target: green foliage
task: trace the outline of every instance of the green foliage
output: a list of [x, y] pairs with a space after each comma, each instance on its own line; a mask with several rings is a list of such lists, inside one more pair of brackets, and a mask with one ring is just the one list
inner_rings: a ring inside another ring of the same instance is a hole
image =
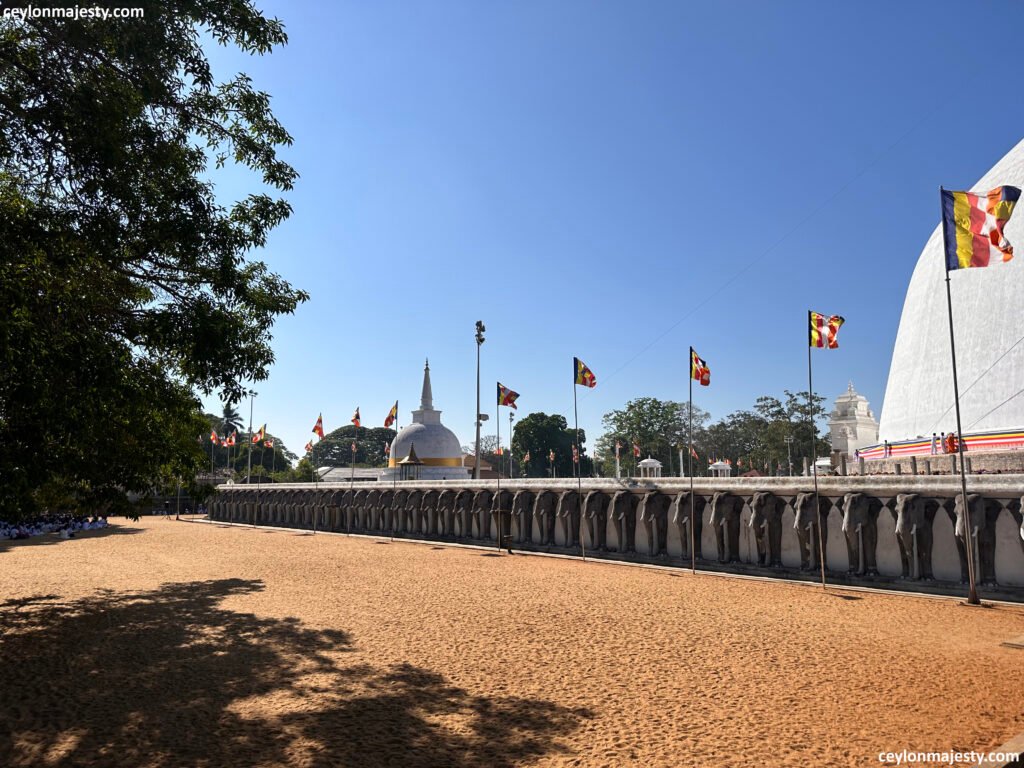
[[[290, 212], [288, 203], [265, 190], [289, 191], [298, 175], [276, 152], [292, 139], [270, 112], [268, 95], [255, 90], [245, 74], [217, 84], [201, 46], [203, 35], [260, 55], [287, 41], [280, 21], [264, 19], [250, 3], [227, 0], [173, 0], [145, 4], [144, 20], [0, 20], [0, 303], [0, 517], [15, 517], [53, 506], [111, 507], [123, 504], [125, 491], [142, 492], [203, 470], [202, 438], [210, 433], [193, 392], [219, 392], [233, 405], [246, 393], [242, 382], [264, 380], [273, 358], [270, 331], [276, 316], [293, 311], [308, 296], [247, 257]], [[220, 166], [230, 160], [254, 171], [265, 187], [227, 207], [216, 198], [208, 161]]]
[[[549, 460], [549, 452], [554, 449], [555, 455], [553, 469], [557, 477], [575, 477], [572, 459], [572, 446], [576, 439], [576, 431], [568, 426], [566, 418], [562, 415], [537, 412], [528, 415], [515, 424], [512, 441], [512, 451], [526, 477], [546, 477], [551, 475], [552, 464]], [[580, 471], [582, 476], [592, 476], [594, 467], [591, 458], [586, 455], [586, 439], [585, 430], [580, 429]], [[521, 460], [528, 452], [531, 458], [528, 464], [522, 465]]]
[[[627, 403], [624, 409], [613, 411], [604, 415], [602, 422], [607, 432], [596, 442], [603, 476], [615, 477], [615, 442], [621, 443], [620, 462], [623, 474], [635, 474], [634, 441], [640, 445], [642, 459], [650, 456], [663, 462], [665, 474], [678, 474], [678, 450], [688, 446], [690, 421], [689, 404], [641, 397]], [[694, 406], [692, 417], [695, 446], [702, 444], [704, 427], [711, 414]]]
[[318, 467], [347, 467], [353, 464], [353, 455], [351, 447], [354, 440], [356, 447], [356, 452], [354, 456], [354, 462], [357, 466], [368, 467], [382, 467], [387, 465], [388, 459], [384, 452], [385, 446], [390, 445], [397, 435], [394, 429], [379, 427], [370, 428], [347, 425], [326, 434], [322, 441], [314, 441], [313, 458]]

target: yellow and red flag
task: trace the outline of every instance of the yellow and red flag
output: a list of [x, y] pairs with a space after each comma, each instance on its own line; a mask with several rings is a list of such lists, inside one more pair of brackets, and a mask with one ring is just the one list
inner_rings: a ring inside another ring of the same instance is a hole
[[993, 258], [1001, 262], [1007, 262], [1013, 258], [1013, 248], [1003, 234], [1004, 226], [1010, 218], [1021, 193], [1021, 189], [1010, 186], [1000, 186], [984, 194], [959, 191], [941, 190], [942, 219], [947, 270], [989, 266]]
[[641, 455], [641, 450], [640, 446], [637, 442], [633, 442], [633, 454], [635, 458], [639, 458]]
[[397, 420], [398, 410], [398, 402], [397, 400], [390, 410], [385, 420], [384, 425], [385, 428], [390, 428], [393, 423]]
[[597, 382], [594, 373], [578, 358], [574, 357], [574, 381], [575, 385], [585, 386], [589, 388], [594, 388]]
[[838, 348], [837, 334], [840, 328], [846, 320], [842, 317], [837, 315], [828, 316], [809, 310], [809, 343], [810, 347], [834, 349]]
[[268, 439], [264, 441], [264, 447], [269, 448], [273, 448], [274, 446], [274, 440], [272, 439]]
[[693, 447], [691, 445], [690, 450], [690, 452], [691, 456], [695, 459], [699, 458], [697, 453]]
[[553, 463], [555, 459], [555, 453], [553, 449], [552, 449], [550, 450], [549, 451], [549, 461]]
[[357, 407], [351, 421], [357, 428], [361, 426], [361, 422], [360, 411], [358, 407]]
[[264, 424], [257, 433], [252, 436], [252, 443], [257, 444], [262, 441], [265, 437], [266, 433], [266, 424]]
[[318, 417], [317, 421], [312, 430], [318, 437], [320, 439], [324, 439], [324, 431], [322, 417], [322, 412]]
[[514, 409], [517, 409], [515, 402], [519, 395], [519, 393], [515, 392], [498, 382], [497, 385], [497, 406], [508, 406]]
[[698, 356], [694, 349], [690, 346], [691, 366], [691, 379], [696, 380], [703, 386], [708, 386], [710, 383], [710, 370], [706, 362]]
[[215, 444], [219, 443], [218, 442], [218, 435], [215, 429], [211, 430], [210, 437], [210, 441]]
[[524, 455], [522, 459], [522, 463], [525, 464], [529, 463], [530, 459], [530, 453], [528, 450]]
[[234, 430], [230, 436], [225, 439], [225, 445], [229, 446], [235, 446], [237, 438], [237, 430]]
[[313, 442], [311, 439], [306, 445], [304, 450], [308, 453], [312, 451], [313, 449]]
[[579, 464], [579, 455], [577, 446], [573, 443], [572, 450], [573, 460], [574, 464]]

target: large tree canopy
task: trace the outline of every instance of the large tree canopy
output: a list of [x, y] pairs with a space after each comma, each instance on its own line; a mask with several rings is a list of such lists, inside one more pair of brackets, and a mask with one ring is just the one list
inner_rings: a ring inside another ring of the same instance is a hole
[[[59, 496], [61, 503], [111, 501], [127, 491], [144, 491], [168, 476], [182, 476], [204, 466], [199, 437], [205, 426], [194, 392], [221, 392], [229, 403], [238, 402], [248, 381], [264, 380], [273, 357], [270, 330], [276, 315], [291, 312], [308, 297], [248, 256], [291, 211], [279, 194], [290, 189], [298, 175], [276, 152], [292, 139], [270, 111], [269, 100], [244, 74], [217, 84], [201, 45], [202, 36], [260, 55], [287, 41], [280, 21], [265, 19], [250, 3], [238, 0], [174, 0], [160, 3], [140, 2], [144, 19], [60, 21], [0, 19], [0, 302], [0, 476], [0, 516], [23, 515]], [[261, 189], [226, 207], [214, 194], [214, 168], [230, 162], [248, 167], [262, 179]]]

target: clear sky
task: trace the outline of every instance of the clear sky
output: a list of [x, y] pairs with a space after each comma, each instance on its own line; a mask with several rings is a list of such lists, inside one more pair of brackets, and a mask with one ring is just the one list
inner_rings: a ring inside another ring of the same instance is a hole
[[[579, 391], [579, 418], [592, 448], [604, 414], [641, 395], [686, 401], [690, 344], [712, 368], [712, 385], [695, 392], [695, 403], [717, 418], [752, 405], [757, 396], [807, 389], [806, 311], [845, 315], [839, 351], [815, 351], [814, 388], [831, 402], [852, 381], [879, 416], [903, 299], [916, 258], [939, 218], [938, 187], [969, 187], [1024, 136], [1024, 103], [1016, 86], [1024, 5], [1016, 2], [727, 2], [263, 2], [256, 4], [285, 23], [290, 44], [261, 59], [213, 47], [209, 53], [222, 76], [245, 70], [273, 99], [273, 107], [296, 141], [284, 154], [302, 176], [290, 198], [295, 212], [257, 256], [313, 298], [274, 326], [276, 365], [257, 389], [254, 418], [299, 454], [320, 411], [328, 431], [346, 425], [358, 405], [366, 426], [379, 426], [396, 398], [403, 426], [419, 400], [424, 358], [430, 358], [435, 405], [463, 444], [472, 442], [475, 389], [474, 321], [482, 319], [488, 330], [482, 352], [482, 397], [493, 434], [495, 380], [521, 393], [517, 418], [536, 410], [573, 416], [571, 358], [578, 355], [595, 371], [598, 387]], [[251, 176], [232, 170], [216, 176], [225, 201], [252, 188]], [[501, 409], [503, 443], [507, 440], [508, 409]]]

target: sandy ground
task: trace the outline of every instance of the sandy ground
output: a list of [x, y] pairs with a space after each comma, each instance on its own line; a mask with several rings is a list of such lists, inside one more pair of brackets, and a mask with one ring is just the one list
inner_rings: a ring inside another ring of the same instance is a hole
[[877, 766], [879, 751], [990, 749], [1024, 729], [1024, 651], [1001, 647], [999, 642], [1024, 634], [1024, 610], [1018, 607], [966, 608], [953, 601], [838, 591], [809, 587], [369, 539], [151, 520], [62, 540], [0, 544], [0, 766], [470, 766], [555, 765], [616, 766]]

